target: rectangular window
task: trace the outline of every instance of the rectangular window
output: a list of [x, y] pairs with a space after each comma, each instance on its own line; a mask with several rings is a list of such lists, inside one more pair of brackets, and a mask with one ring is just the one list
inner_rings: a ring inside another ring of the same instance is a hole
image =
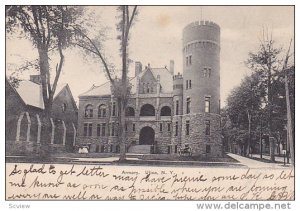
[[84, 136], [88, 136], [88, 123], [84, 123]]
[[106, 136], [106, 123], [102, 123], [101, 135], [104, 136]]
[[99, 124], [97, 124], [97, 136], [99, 137], [101, 133], [101, 125]]
[[192, 84], [190, 79], [189, 81], [189, 89], [193, 88], [192, 87]]
[[175, 136], [178, 136], [178, 120], [175, 124]]
[[86, 136], [92, 136], [93, 124], [91, 123], [84, 123], [83, 130], [83, 135]]
[[168, 146], [168, 154], [171, 154], [172, 148], [171, 146]]
[[135, 123], [133, 123], [132, 127], [132, 131], [135, 131]]
[[115, 136], [115, 123], [112, 123], [111, 126], [111, 136]]
[[206, 145], [206, 153], [210, 153], [211, 151], [211, 146], [210, 145]]
[[210, 135], [210, 122], [211, 121], [207, 120], [205, 122], [205, 135]]
[[119, 123], [116, 123], [115, 130], [115, 136], [119, 136]]
[[112, 104], [112, 116], [116, 116], [116, 104], [114, 101]]
[[179, 115], [179, 100], [176, 100], [176, 115]]
[[193, 64], [192, 63], [192, 55], [190, 55], [189, 58], [189, 65]]
[[186, 66], [188, 66], [189, 62], [189, 58], [187, 56], [186, 58]]
[[211, 68], [204, 68], [203, 71], [203, 77], [208, 78], [210, 78], [211, 74]]
[[88, 126], [88, 136], [92, 136], [92, 123], [89, 123]]
[[187, 98], [186, 103], [186, 113], [189, 114], [190, 113], [191, 99], [189, 98]]
[[163, 125], [164, 124], [160, 123], [160, 132], [164, 131], [163, 130]]
[[169, 123], [167, 124], [168, 130], [169, 133], [171, 130], [171, 123]]
[[178, 149], [178, 146], [176, 144], [174, 148], [174, 153], [177, 153]]
[[188, 80], [186, 80], [186, 89], [190, 88], [189, 87]]
[[190, 122], [188, 119], [186, 122], [186, 135], [189, 135], [190, 133]]
[[205, 97], [205, 111], [206, 113], [210, 113], [210, 97]]

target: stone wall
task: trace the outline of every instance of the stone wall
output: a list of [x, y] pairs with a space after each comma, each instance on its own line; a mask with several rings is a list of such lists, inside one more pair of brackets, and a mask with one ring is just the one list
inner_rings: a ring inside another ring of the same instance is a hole
[[[182, 142], [182, 146], [186, 144], [190, 146], [194, 155], [198, 155], [206, 157], [219, 157], [223, 155], [223, 150], [221, 136], [220, 119], [220, 115], [216, 114], [208, 113], [199, 113], [201, 114], [184, 115], [182, 119], [182, 134], [181, 138]], [[205, 127], [205, 123], [206, 119], [210, 121], [210, 135], [206, 135]], [[186, 122], [188, 119], [190, 122], [190, 128], [189, 135], [186, 135]], [[210, 152], [206, 152], [206, 147], [210, 145]]]

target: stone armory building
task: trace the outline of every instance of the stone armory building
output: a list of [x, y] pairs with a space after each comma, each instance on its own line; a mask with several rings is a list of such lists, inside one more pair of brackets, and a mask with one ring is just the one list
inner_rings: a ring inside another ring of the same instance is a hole
[[[215, 23], [208, 21], [197, 21], [186, 26], [183, 30], [183, 44], [182, 48], [183, 62], [183, 74], [174, 74], [174, 61], [170, 60], [170, 67], [154, 68], [149, 65], [144, 68], [140, 62], [135, 62], [135, 77], [130, 80], [132, 88], [126, 112], [126, 120], [127, 146], [128, 152], [145, 153], [150, 153], [150, 146], [153, 146], [154, 153], [178, 153], [180, 147], [189, 146], [194, 155], [213, 157], [222, 156], [222, 147], [220, 123], [220, 27]], [[79, 96], [78, 133], [77, 145], [89, 145], [91, 152], [119, 152], [118, 135], [118, 123], [117, 104], [111, 93], [111, 88], [109, 82], [98, 86], [94, 86]]]

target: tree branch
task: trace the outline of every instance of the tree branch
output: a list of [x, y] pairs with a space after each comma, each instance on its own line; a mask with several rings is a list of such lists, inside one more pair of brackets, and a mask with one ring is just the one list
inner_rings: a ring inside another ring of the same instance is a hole
[[75, 31], [76, 29], [82, 36], [88, 40], [93, 47], [96, 53], [96, 54], [100, 59], [104, 66], [105, 71], [109, 79], [113, 86], [114, 84], [114, 80], [111, 76], [111, 74], [109, 70], [108, 66], [103, 56], [98, 48], [92, 40], [84, 33], [79, 29], [75, 27], [73, 27]]
[[31, 6], [32, 10], [32, 12], [34, 19], [34, 23], [36, 27], [36, 29], [38, 41], [41, 41], [39, 40], [41, 37], [41, 33], [40, 32], [39, 25], [38, 21], [36, 8], [35, 7], [37, 6]]
[[133, 12], [132, 12], [130, 20], [127, 26], [127, 31], [126, 29], [127, 37], [128, 37], [129, 30], [131, 26], [135, 15], [137, 10], [137, 6], [134, 6]]

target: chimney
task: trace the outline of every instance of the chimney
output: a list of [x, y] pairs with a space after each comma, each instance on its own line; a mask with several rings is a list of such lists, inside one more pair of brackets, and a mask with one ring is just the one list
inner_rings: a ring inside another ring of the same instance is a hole
[[173, 75], [174, 73], [174, 60], [170, 60], [170, 65], [169, 70]]
[[30, 75], [30, 81], [32, 82], [40, 85], [41, 83], [41, 79], [40, 75]]
[[142, 72], [142, 63], [138, 61], [136, 62], [135, 63], [135, 76], [136, 76], [140, 73]]

